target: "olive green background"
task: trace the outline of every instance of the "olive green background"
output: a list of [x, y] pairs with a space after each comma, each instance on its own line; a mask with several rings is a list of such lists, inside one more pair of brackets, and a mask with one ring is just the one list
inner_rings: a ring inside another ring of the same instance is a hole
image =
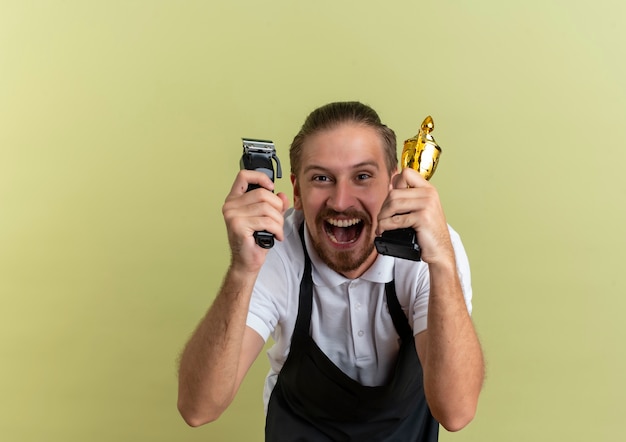
[[[442, 433], [442, 441], [618, 441], [624, 438], [626, 352], [624, 342], [626, 216], [624, 166], [626, 162], [626, 30], [623, 25], [626, 7], [622, 1], [344, 1], [34, 1], [0, 0], [0, 433], [5, 441], [262, 441], [263, 424], [261, 382], [269, 364], [260, 356], [232, 407], [215, 423], [196, 429], [187, 428], [176, 411], [176, 360], [181, 348], [216, 293], [229, 258], [220, 208], [238, 168], [242, 136], [272, 138], [288, 174], [288, 145], [306, 115], [317, 106], [333, 100], [360, 100], [373, 106], [402, 139], [413, 135], [428, 113], [436, 120], [435, 138], [445, 149], [433, 183], [438, 187], [450, 222], [461, 234], [473, 265], [474, 317], [486, 354], [488, 375], [475, 421], [459, 434]], [[277, 188], [290, 193], [289, 179], [282, 179]]]

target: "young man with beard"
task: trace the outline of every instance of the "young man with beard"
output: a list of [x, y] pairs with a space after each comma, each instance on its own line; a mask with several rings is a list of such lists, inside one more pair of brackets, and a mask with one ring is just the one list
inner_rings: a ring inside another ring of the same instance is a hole
[[[223, 206], [232, 259], [219, 294], [187, 344], [180, 362], [178, 408], [188, 424], [195, 426], [216, 420], [232, 401], [249, 367], [259, 354], [270, 335], [276, 342], [269, 352], [271, 368], [265, 383], [266, 440], [356, 440], [437, 441], [439, 423], [452, 432], [467, 426], [475, 414], [484, 371], [482, 352], [471, 319], [471, 292], [469, 266], [459, 236], [447, 225], [436, 189], [411, 168], [398, 172], [395, 134], [382, 123], [374, 110], [358, 102], [331, 103], [311, 112], [290, 148], [294, 205], [290, 210], [287, 196], [270, 192], [275, 187], [267, 176], [257, 171], [240, 171]], [[414, 227], [423, 254], [421, 263], [377, 254], [373, 239], [386, 230]], [[252, 233], [263, 230], [273, 233], [278, 241], [270, 251], [257, 246]], [[246, 192], [250, 183], [266, 188]]]

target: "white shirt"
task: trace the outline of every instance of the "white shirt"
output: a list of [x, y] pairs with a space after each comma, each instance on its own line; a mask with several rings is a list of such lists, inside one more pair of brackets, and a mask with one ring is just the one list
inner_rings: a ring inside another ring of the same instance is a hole
[[[312, 262], [313, 296], [311, 323], [311, 336], [324, 353], [346, 374], [366, 386], [383, 385], [391, 374], [399, 347], [399, 339], [387, 308], [384, 293], [386, 283], [394, 279], [397, 297], [416, 335], [426, 329], [429, 292], [428, 264], [381, 255], [361, 277], [351, 280], [337, 273], [326, 266], [310, 245], [310, 238], [305, 225], [305, 242]], [[304, 267], [304, 256], [298, 230], [303, 221], [303, 213], [292, 208], [286, 213], [284, 226], [285, 238], [282, 242], [277, 241], [269, 253], [257, 279], [250, 303], [247, 324], [266, 340], [272, 335], [275, 343], [269, 350], [270, 370], [265, 382], [264, 401], [266, 409], [279, 372], [288, 355], [297, 314], [300, 284]], [[456, 257], [457, 268], [467, 307], [471, 315], [472, 296], [469, 263], [459, 236], [453, 229], [449, 228]]]

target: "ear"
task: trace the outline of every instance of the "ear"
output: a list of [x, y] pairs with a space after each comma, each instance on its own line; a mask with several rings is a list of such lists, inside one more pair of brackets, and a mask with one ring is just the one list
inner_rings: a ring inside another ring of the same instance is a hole
[[295, 210], [302, 210], [302, 205], [299, 188], [298, 183], [296, 177], [296, 175], [292, 173], [290, 176], [291, 181], [293, 190], [294, 206]]
[[389, 189], [390, 191], [393, 189], [393, 185], [394, 177], [400, 173], [400, 172], [397, 167], [395, 168], [394, 168], [390, 175]]

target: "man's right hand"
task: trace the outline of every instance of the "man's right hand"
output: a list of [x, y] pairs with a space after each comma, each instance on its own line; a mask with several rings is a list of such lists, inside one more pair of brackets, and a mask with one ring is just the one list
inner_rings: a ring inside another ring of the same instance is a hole
[[[271, 179], [261, 171], [241, 170], [237, 176], [222, 208], [232, 255], [230, 265], [219, 291], [207, 313], [203, 318], [187, 343], [181, 356], [179, 370], [178, 409], [187, 423], [192, 426], [202, 425], [218, 418], [232, 401], [246, 373], [264, 346], [264, 339], [246, 324], [250, 299], [258, 273], [265, 260], [268, 250], [257, 245], [253, 235], [255, 231], [265, 230], [275, 235], [277, 240], [283, 240], [283, 214], [289, 205], [286, 195], [272, 193], [274, 185]], [[249, 184], [257, 184], [262, 187], [246, 192]]]
[[[237, 176], [222, 208], [224, 218], [228, 234], [228, 239], [231, 250], [231, 265], [244, 271], [257, 272], [265, 260], [268, 250], [262, 248], [257, 245], [253, 236], [254, 232], [264, 230], [273, 234], [277, 240], [283, 241], [283, 215], [289, 206], [289, 200], [284, 193], [273, 194], [274, 182], [264, 173], [251, 170], [241, 170]], [[261, 188], [247, 192], [249, 184], [258, 184]]]

